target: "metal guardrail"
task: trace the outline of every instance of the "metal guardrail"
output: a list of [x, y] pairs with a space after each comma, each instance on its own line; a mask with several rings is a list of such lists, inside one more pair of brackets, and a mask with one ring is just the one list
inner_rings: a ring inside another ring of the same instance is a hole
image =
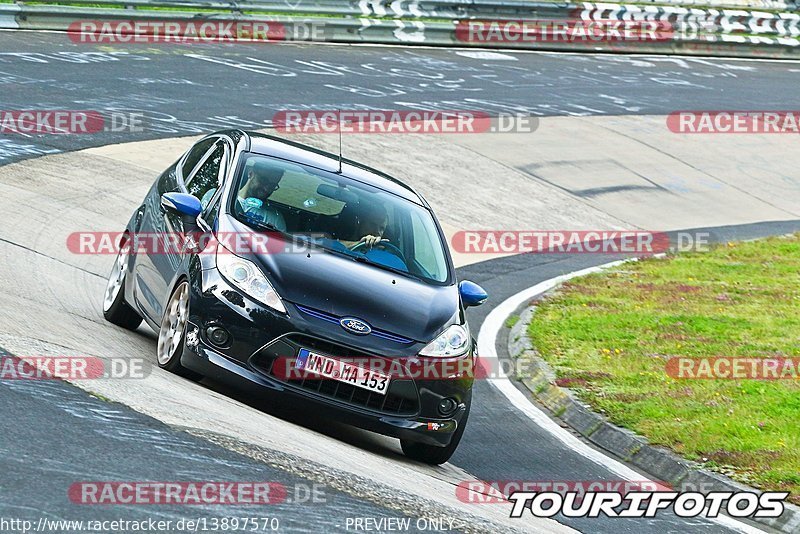
[[[106, 0], [64, 0], [71, 4], [118, 6], [130, 9], [160, 7], [206, 10], [211, 9], [233, 13], [258, 12], [279, 13], [310, 16], [340, 16], [354, 18], [428, 19], [432, 20], [492, 18], [498, 20], [528, 19], [543, 15], [563, 16], [564, 7], [573, 4], [554, 2], [523, 2], [511, 0], [421, 0], [417, 1], [405, 0], [320, 0], [292, 2], [288, 0], [279, 1], [259, 0]], [[56, 0], [17, 0], [18, 5], [54, 4]]]
[[[245, 0], [63, 0], [78, 6], [51, 5], [47, 0], [0, 4], [0, 27], [10, 27], [67, 31], [74, 30], [74, 22], [82, 20], [103, 20], [196, 21], [200, 20], [279, 21], [284, 28], [287, 40], [322, 40], [335, 42], [397, 44], [572, 51], [630, 52], [789, 58], [800, 58], [800, 14], [793, 12], [767, 12], [617, 4], [529, 2], [507, 0]], [[535, 42], [523, 40], [473, 41], [464, 38], [463, 26], [469, 22], [494, 21], [501, 25], [522, 20], [555, 21], [563, 23], [617, 21], [632, 23], [657, 23], [673, 28], [667, 39], [647, 42], [630, 40], [572, 42]], [[309, 34], [308, 26], [322, 27], [322, 33]]]
[[[297, 15], [323, 15], [380, 18], [419, 19], [479, 19], [483, 18], [508, 19], [531, 18], [543, 13], [562, 12], [567, 5], [580, 9], [581, 4], [574, 4], [570, 2], [536, 2], [517, 0], [296, 0], [230, 0], [226, 1], [210, 0], [68, 0], [70, 4], [121, 5], [133, 9], [140, 7], [166, 7], [229, 10], [233, 12], [256, 11], [286, 13]], [[796, 0], [739, 0], [764, 4], [758, 8], [782, 11], [797, 11]], [[737, 5], [734, 0], [697, 0], [706, 2], [717, 1], [730, 3], [717, 5], [713, 9], [745, 9], [745, 5]], [[660, 7], [686, 9], [685, 0], [675, 0], [676, 6], [654, 4], [643, 8], [650, 9]], [[39, 3], [54, 3], [53, 0], [16, 0], [19, 5], [33, 5]], [[659, 2], [669, 4], [670, 0], [658, 0]]]

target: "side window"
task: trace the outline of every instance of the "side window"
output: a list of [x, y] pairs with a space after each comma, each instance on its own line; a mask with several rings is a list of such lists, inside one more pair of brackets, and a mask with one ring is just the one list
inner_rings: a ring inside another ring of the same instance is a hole
[[177, 163], [174, 164], [159, 177], [157, 187], [159, 195], [162, 195], [168, 192], [174, 192], [179, 190], [176, 175]]
[[181, 175], [185, 181], [189, 176], [194, 168], [206, 153], [212, 146], [217, 139], [215, 138], [211, 138], [200, 142], [191, 149], [185, 159], [181, 168], [182, 172]]
[[[210, 196], [214, 194], [209, 191], [219, 188], [219, 176], [225, 152], [224, 144], [220, 142], [193, 176], [190, 176], [186, 184], [188, 193], [202, 200], [208, 201]], [[204, 198], [208, 193], [209, 197]]]
[[218, 199], [211, 205], [205, 208], [204, 212], [201, 215], [204, 220], [213, 228], [216, 229], [216, 221], [218, 217], [220, 209], [221, 202], [220, 198], [216, 198]]
[[434, 244], [431, 237], [431, 228], [427, 227], [419, 217], [417, 213], [410, 213], [414, 248], [414, 258], [425, 271], [434, 278], [438, 279], [442, 278], [440, 271], [444, 260], [440, 260], [435, 251], [439, 249]]

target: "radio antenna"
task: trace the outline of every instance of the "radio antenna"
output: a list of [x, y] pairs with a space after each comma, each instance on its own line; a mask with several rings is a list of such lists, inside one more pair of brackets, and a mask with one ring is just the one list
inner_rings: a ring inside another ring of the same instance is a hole
[[342, 131], [341, 114], [341, 110], [338, 110], [337, 122], [338, 122], [339, 146], [339, 154], [338, 163], [339, 165], [337, 174], [342, 174]]

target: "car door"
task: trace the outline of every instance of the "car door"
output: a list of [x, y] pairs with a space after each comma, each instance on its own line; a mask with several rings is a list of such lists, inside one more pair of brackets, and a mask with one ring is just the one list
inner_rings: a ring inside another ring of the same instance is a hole
[[179, 161], [169, 167], [157, 180], [144, 200], [142, 212], [142, 218], [139, 226], [137, 239], [146, 246], [136, 248], [136, 260], [133, 267], [134, 283], [134, 301], [142, 315], [152, 323], [157, 323], [160, 318], [157, 314], [162, 295], [153, 292], [153, 287], [160, 287], [158, 280], [159, 276], [154, 264], [157, 249], [161, 247], [163, 227], [160, 203], [161, 194], [179, 191], [177, 177], [181, 162], [185, 159], [185, 155]]
[[[172, 284], [183, 260], [183, 241], [181, 237], [184, 230], [181, 219], [163, 209], [160, 203], [160, 195], [168, 191], [159, 191], [148, 207], [146, 220], [143, 228], [151, 237], [153, 245], [147, 248], [146, 257], [140, 259], [140, 267], [137, 277], [141, 286], [137, 301], [139, 305], [152, 318], [157, 321], [163, 315], [163, 307], [168, 299]], [[175, 171], [174, 191], [193, 194], [202, 196], [208, 189], [219, 186], [219, 182], [230, 154], [227, 142], [218, 135], [202, 140], [192, 147], [177, 165]]]

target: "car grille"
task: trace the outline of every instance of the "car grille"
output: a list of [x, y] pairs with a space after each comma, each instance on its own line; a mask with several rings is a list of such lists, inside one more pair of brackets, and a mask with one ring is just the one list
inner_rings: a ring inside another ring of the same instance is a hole
[[[331, 314], [296, 304], [295, 305], [298, 309], [305, 314], [328, 322], [339, 324], [342, 317]], [[398, 335], [387, 331], [376, 329], [372, 329], [369, 335], [402, 344], [413, 344], [415, 340]]]
[[369, 357], [368, 355], [308, 336], [295, 335], [284, 337], [257, 352], [250, 360], [251, 366], [259, 372], [283, 383], [355, 406], [363, 407], [383, 414], [409, 416], [416, 414], [419, 410], [418, 395], [413, 379], [392, 379], [387, 393], [384, 395], [331, 379], [316, 379], [309, 377], [288, 378], [272, 371], [277, 358], [296, 358], [300, 348], [304, 348], [334, 357], [338, 354], [346, 354], [350, 357]]

